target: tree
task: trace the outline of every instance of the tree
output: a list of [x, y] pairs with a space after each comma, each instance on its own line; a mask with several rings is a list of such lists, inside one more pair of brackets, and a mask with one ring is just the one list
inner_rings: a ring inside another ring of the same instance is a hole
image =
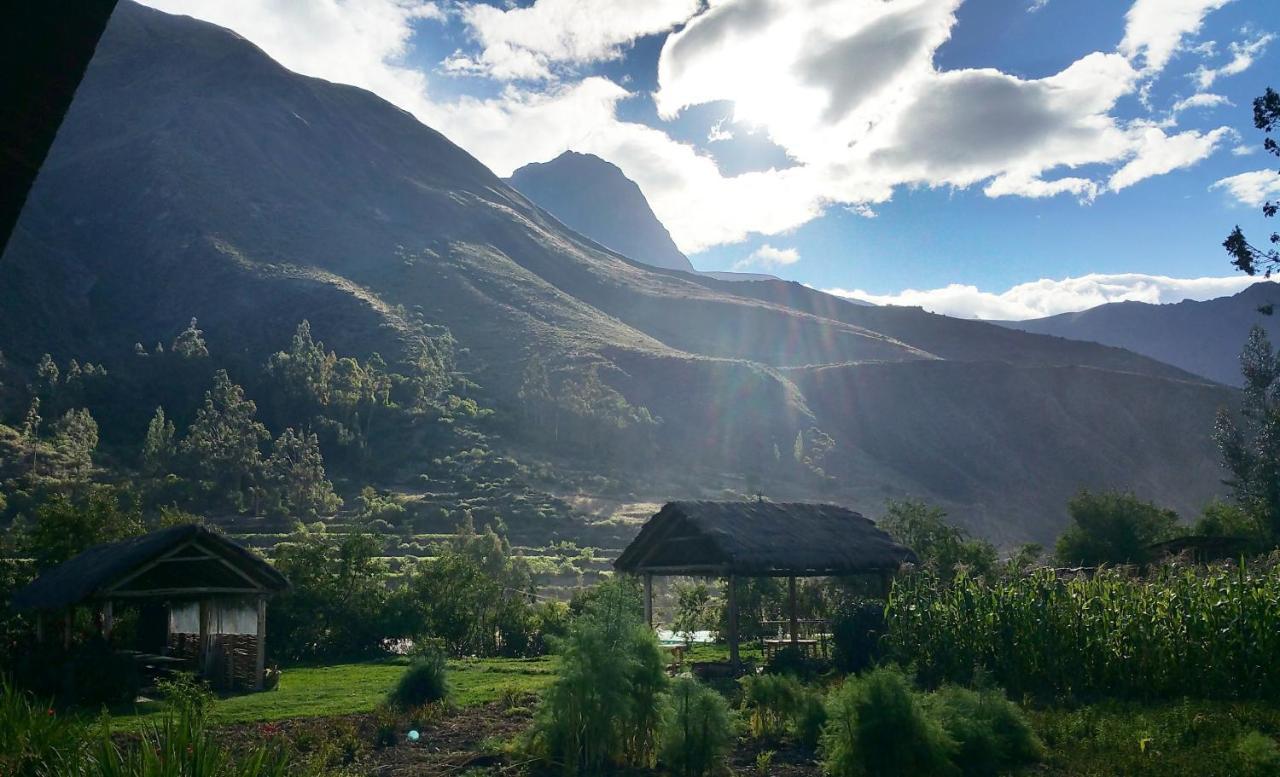
[[1177, 533], [1178, 515], [1172, 511], [1139, 499], [1130, 492], [1105, 492], [1095, 493], [1084, 490], [1067, 502], [1071, 523], [1056, 542], [1055, 556], [1059, 564], [1066, 566], [1096, 566], [1104, 564], [1144, 564], [1152, 559], [1151, 544], [1172, 538]]
[[145, 473], [154, 477], [165, 474], [171, 466], [175, 450], [175, 426], [171, 420], [167, 420], [162, 407], [157, 407], [148, 427], [142, 450], [142, 468]]
[[145, 531], [139, 506], [129, 493], [109, 486], [92, 486], [83, 498], [76, 500], [65, 494], [54, 494], [36, 509], [33, 525], [22, 534], [21, 543], [26, 554], [42, 569], [60, 564], [93, 545], [116, 541], [141, 534]]
[[245, 397], [242, 387], [232, 382], [224, 369], [215, 372], [213, 388], [206, 392], [203, 406], [198, 411], [181, 446], [183, 452], [196, 472], [216, 485], [233, 488], [238, 495], [260, 474], [262, 462], [260, 444], [271, 438], [266, 427], [256, 419], [256, 404]]
[[1215, 425], [1214, 436], [1220, 450], [1224, 467], [1231, 474], [1226, 483], [1232, 488], [1236, 503], [1256, 518], [1272, 539], [1280, 538], [1280, 398], [1276, 395], [1280, 386], [1280, 365], [1264, 330], [1256, 325], [1250, 333], [1240, 357], [1244, 384], [1238, 424], [1235, 417], [1224, 410], [1219, 412]]
[[[1259, 248], [1249, 243], [1237, 224], [1223, 244], [1234, 266], [1251, 276], [1261, 271], [1268, 279], [1276, 269], [1280, 269], [1280, 248]], [[1280, 122], [1280, 94], [1268, 87], [1263, 95], [1253, 101], [1255, 127], [1269, 136]], [[1280, 156], [1280, 146], [1271, 136], [1264, 139], [1264, 149], [1273, 155]], [[1262, 205], [1263, 217], [1272, 218], [1280, 208], [1280, 204], [1267, 201]], [[1280, 233], [1273, 232], [1268, 241], [1273, 245], [1280, 244]]]
[[197, 319], [193, 317], [190, 321], [188, 327], [179, 334], [172, 343], [171, 351], [175, 352], [185, 359], [207, 358], [209, 354], [202, 332], [197, 326]]
[[918, 554], [922, 565], [933, 568], [942, 579], [949, 579], [962, 567], [977, 575], [987, 574], [993, 570], [997, 559], [996, 549], [988, 542], [970, 538], [964, 529], [946, 522], [946, 511], [919, 500], [908, 499], [903, 501], [889, 500], [885, 514], [878, 523], [879, 527]]
[[268, 476], [278, 490], [280, 506], [292, 514], [311, 518], [321, 515], [330, 515], [341, 506], [342, 500], [334, 493], [332, 484], [326, 477], [323, 460], [317, 435], [296, 432], [293, 428], [287, 428], [275, 441], [267, 466]]
[[78, 475], [83, 475], [91, 465], [92, 454], [96, 450], [99, 438], [99, 427], [87, 409], [68, 410], [54, 425], [55, 442], [56, 448], [67, 457]]
[[39, 396], [33, 397], [24, 418], [21, 430], [22, 438], [28, 454], [31, 458], [31, 472], [36, 475], [38, 467], [39, 433], [42, 419], [39, 413], [40, 405]]
[[[536, 428], [542, 429], [551, 424], [550, 415], [553, 419], [555, 415], [555, 404], [548, 371], [545, 364], [539, 354], [533, 353], [526, 363], [518, 396], [521, 401], [527, 420]], [[554, 435], [558, 439], [558, 423], [554, 429]]]

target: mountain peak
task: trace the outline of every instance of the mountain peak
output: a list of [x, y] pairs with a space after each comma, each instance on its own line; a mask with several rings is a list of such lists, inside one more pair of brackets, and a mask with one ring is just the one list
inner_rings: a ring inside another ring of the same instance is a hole
[[547, 162], [528, 164], [515, 171], [507, 182], [572, 229], [625, 256], [656, 267], [694, 272], [693, 266], [676, 245], [667, 230], [657, 218], [638, 185], [630, 179], [614, 164], [597, 156], [570, 150]]

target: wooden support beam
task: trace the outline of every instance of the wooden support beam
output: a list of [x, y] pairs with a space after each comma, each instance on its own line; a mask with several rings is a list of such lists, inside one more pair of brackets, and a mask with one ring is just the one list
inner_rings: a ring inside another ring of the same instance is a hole
[[212, 654], [209, 629], [211, 612], [210, 603], [207, 599], [200, 599], [199, 604], [199, 613], [198, 618], [199, 624], [197, 658], [197, 665], [200, 676], [208, 676]]
[[643, 577], [644, 593], [644, 607], [645, 621], [648, 627], [652, 629], [654, 624], [653, 613], [653, 575], [649, 573], [645, 573]]
[[107, 600], [103, 605], [101, 610], [102, 624], [101, 634], [104, 639], [109, 642], [111, 637], [114, 623], [113, 612], [113, 601]]
[[72, 628], [74, 617], [74, 608], [67, 608], [64, 613], [63, 618], [63, 647], [65, 651], [70, 649], [72, 634]]
[[736, 576], [730, 575], [728, 579], [728, 592], [729, 646], [731, 666], [736, 670], [740, 666], [739, 643], [739, 630], [738, 607], [736, 585]]
[[265, 663], [266, 617], [266, 597], [258, 597], [257, 604], [257, 630], [255, 674], [254, 690], [262, 690], [264, 685]]
[[791, 646], [798, 649], [798, 620], [797, 581], [796, 577], [792, 576], [789, 579], [789, 599], [790, 621], [789, 625]]

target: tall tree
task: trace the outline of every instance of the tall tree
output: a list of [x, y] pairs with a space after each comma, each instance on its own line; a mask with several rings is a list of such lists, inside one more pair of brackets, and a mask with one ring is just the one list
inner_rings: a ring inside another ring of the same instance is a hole
[[1276, 395], [1280, 387], [1280, 365], [1265, 331], [1256, 325], [1251, 331], [1241, 355], [1241, 364], [1244, 385], [1238, 423], [1232, 415], [1224, 410], [1219, 412], [1214, 435], [1221, 452], [1223, 464], [1230, 474], [1228, 481], [1237, 503], [1254, 515], [1274, 539], [1280, 539], [1280, 398]]
[[21, 431], [23, 441], [31, 460], [31, 474], [37, 474], [38, 465], [39, 436], [42, 419], [39, 413], [40, 407], [40, 400], [38, 396], [33, 397], [24, 418]]
[[207, 358], [209, 354], [202, 330], [197, 327], [197, 319], [193, 317], [187, 328], [176, 337], [172, 344], [171, 350], [185, 359]]
[[[1249, 243], [1237, 224], [1223, 244], [1231, 258], [1232, 264], [1245, 273], [1252, 276], [1261, 271], [1268, 279], [1274, 271], [1280, 268], [1280, 248], [1259, 248]], [[1264, 141], [1264, 149], [1273, 155], [1280, 156], [1280, 145], [1270, 135], [1280, 122], [1280, 95], [1268, 86], [1263, 95], [1253, 101], [1255, 127], [1268, 136]], [[1265, 218], [1273, 217], [1280, 208], [1280, 204], [1267, 201], [1261, 206]], [[1280, 245], [1280, 233], [1273, 232], [1268, 240], [1273, 246]]]
[[280, 497], [278, 507], [296, 517], [313, 518], [320, 515], [330, 515], [338, 509], [342, 503], [333, 490], [332, 484], [327, 478], [317, 435], [296, 432], [293, 428], [287, 428], [275, 441], [267, 466], [269, 476]]
[[91, 466], [93, 453], [97, 448], [99, 437], [98, 425], [88, 410], [82, 408], [67, 411], [54, 425], [55, 447], [68, 458], [77, 475], [83, 476]]
[[1176, 513], [1140, 499], [1131, 493], [1115, 492], [1093, 493], [1083, 490], [1069, 501], [1067, 509], [1072, 521], [1057, 541], [1054, 553], [1059, 563], [1066, 566], [1095, 566], [1103, 564], [1142, 564], [1150, 561], [1152, 554], [1150, 547], [1153, 543], [1169, 539], [1176, 533], [1178, 518]]
[[237, 495], [244, 493], [246, 487], [260, 474], [262, 462], [260, 444], [271, 438], [266, 427], [256, 419], [256, 403], [245, 397], [243, 388], [232, 382], [225, 370], [218, 370], [214, 376], [214, 387], [205, 394], [204, 405], [198, 411], [181, 446], [182, 451], [196, 471], [217, 486], [234, 488]]
[[36, 366], [36, 379], [35, 388], [37, 395], [47, 400], [54, 396], [59, 382], [60, 371], [50, 354], [45, 353]]
[[175, 427], [172, 421], [165, 418], [163, 407], [157, 407], [154, 415], [149, 423], [142, 451], [142, 466], [145, 473], [154, 477], [165, 474], [171, 466], [175, 450]]

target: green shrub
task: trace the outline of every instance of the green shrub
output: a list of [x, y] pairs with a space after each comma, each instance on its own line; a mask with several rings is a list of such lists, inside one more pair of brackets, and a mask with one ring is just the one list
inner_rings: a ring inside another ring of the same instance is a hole
[[799, 649], [795, 647], [785, 647], [775, 653], [766, 665], [766, 672], [773, 674], [789, 675], [803, 681], [811, 680], [817, 673], [818, 666], [816, 661], [808, 657]]
[[938, 723], [928, 716], [910, 682], [900, 670], [881, 667], [861, 677], [851, 677], [831, 694], [828, 704], [828, 718], [821, 737], [821, 754], [825, 771], [833, 777], [875, 777], [954, 775], [957, 771], [950, 759], [956, 745]]
[[446, 699], [450, 692], [447, 663], [444, 653], [430, 646], [415, 655], [410, 664], [400, 678], [388, 697], [388, 704], [399, 709], [406, 709]]
[[41, 777], [65, 774], [74, 774], [84, 760], [86, 752], [82, 731], [65, 717], [58, 715], [52, 707], [13, 687], [6, 681], [0, 681], [0, 774], [10, 777]]
[[610, 581], [597, 586], [560, 646], [558, 677], [546, 692], [530, 733], [530, 747], [536, 757], [560, 767], [565, 774], [598, 774], [616, 766], [651, 767], [655, 761], [666, 681], [664, 660], [653, 632], [645, 626], [627, 581]]
[[795, 712], [803, 692], [801, 684], [795, 678], [782, 674], [745, 675], [741, 680], [742, 692], [741, 706], [746, 714], [752, 736], [766, 741], [778, 741], [785, 735], [787, 727]]
[[811, 750], [815, 749], [819, 742], [822, 729], [827, 719], [827, 712], [821, 695], [815, 691], [804, 689], [797, 700], [792, 718], [792, 731], [798, 742], [804, 747]]
[[1280, 774], [1280, 747], [1274, 739], [1256, 730], [1240, 736], [1235, 745], [1235, 756], [1239, 763], [1241, 775], [1273, 775]]
[[724, 758], [732, 742], [732, 730], [730, 725], [728, 704], [720, 694], [690, 678], [686, 677], [675, 681], [671, 691], [671, 711], [663, 726], [661, 750], [661, 758], [668, 768], [681, 777], [700, 777], [711, 772]]
[[1041, 760], [1044, 754], [1042, 745], [1020, 708], [1008, 700], [999, 689], [972, 690], [956, 686], [947, 686], [930, 696], [928, 706], [943, 728], [958, 745], [952, 760], [966, 777], [978, 777], [1002, 773]]
[[204, 715], [213, 699], [208, 684], [191, 673], [182, 672], [156, 682], [156, 690], [171, 708], [177, 711], [189, 710], [198, 715]]
[[884, 603], [878, 601], [856, 600], [842, 604], [832, 618], [832, 634], [833, 662], [836, 668], [845, 673], [861, 672], [871, 666], [880, 655], [880, 639], [885, 630]]

